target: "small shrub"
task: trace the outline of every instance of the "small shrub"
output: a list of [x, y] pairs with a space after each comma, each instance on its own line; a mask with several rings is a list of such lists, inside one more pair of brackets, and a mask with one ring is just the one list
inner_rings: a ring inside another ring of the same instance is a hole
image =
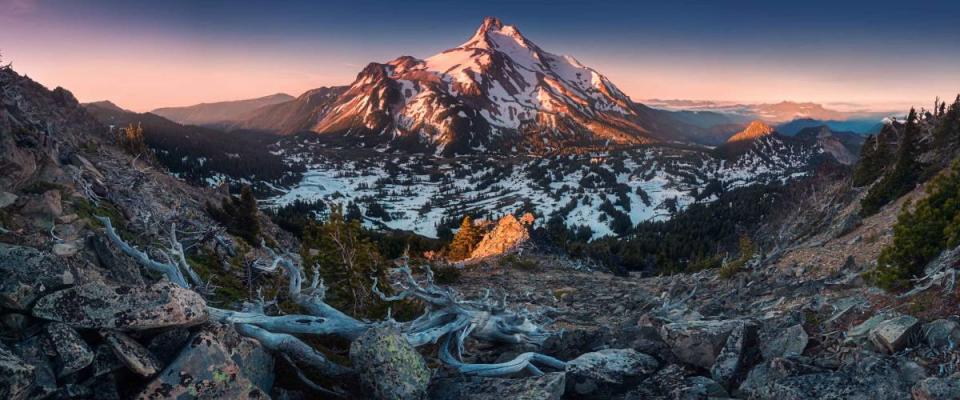
[[450, 265], [439, 265], [433, 267], [434, 279], [435, 283], [446, 285], [458, 283], [463, 273], [457, 266]]

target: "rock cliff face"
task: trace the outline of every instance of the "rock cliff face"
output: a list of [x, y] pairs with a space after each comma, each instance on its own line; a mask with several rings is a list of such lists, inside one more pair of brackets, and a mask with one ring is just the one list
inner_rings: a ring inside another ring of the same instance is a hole
[[503, 255], [515, 251], [528, 242], [530, 238], [529, 229], [533, 222], [533, 218], [531, 214], [526, 214], [519, 220], [510, 213], [500, 219], [494, 228], [487, 233], [483, 237], [476, 247], [471, 253], [470, 259], [480, 259], [495, 256]]

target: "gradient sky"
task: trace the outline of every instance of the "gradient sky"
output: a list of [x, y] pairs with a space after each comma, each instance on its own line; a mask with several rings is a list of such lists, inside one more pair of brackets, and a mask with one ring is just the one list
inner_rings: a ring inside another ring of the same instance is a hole
[[109, 99], [130, 110], [145, 111], [158, 107], [254, 97], [280, 92], [296, 95], [314, 87], [349, 84], [364, 65], [372, 61], [384, 62], [405, 54], [423, 58], [463, 43], [487, 14], [497, 16], [549, 52], [571, 55], [607, 76], [635, 100], [655, 98], [705, 99], [748, 102], [815, 101], [841, 108], [848, 103], [886, 109], [931, 104], [935, 96], [952, 98], [960, 89], [960, 1], [802, 1], [622, 1], [363, 1], [214, 1], [0, 0], [0, 51], [5, 62], [49, 87], [64, 86], [82, 101]]

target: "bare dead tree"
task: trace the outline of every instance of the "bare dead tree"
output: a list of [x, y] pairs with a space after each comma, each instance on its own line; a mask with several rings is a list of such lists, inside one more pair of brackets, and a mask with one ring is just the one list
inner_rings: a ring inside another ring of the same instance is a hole
[[[491, 376], [504, 376], [525, 370], [534, 375], [544, 374], [537, 365], [558, 369], [566, 367], [563, 361], [538, 353], [524, 353], [507, 362], [492, 364], [470, 364], [462, 361], [465, 339], [472, 338], [485, 342], [540, 345], [552, 334], [533, 322], [528, 312], [508, 310], [505, 297], [500, 300], [492, 299], [489, 292], [479, 300], [463, 300], [455, 290], [434, 285], [432, 269], [424, 265], [425, 280], [419, 281], [415, 278], [404, 255], [401, 266], [393, 270], [396, 280], [391, 284], [398, 294], [390, 296], [381, 291], [375, 278], [372, 291], [386, 301], [417, 299], [425, 304], [424, 314], [411, 321], [399, 323], [395, 321], [361, 321], [342, 312], [324, 302], [326, 289], [315, 267], [309, 284], [304, 287], [305, 275], [297, 262], [298, 257], [290, 253], [280, 254], [263, 243], [272, 261], [251, 264], [264, 272], [284, 271], [288, 278], [288, 296], [307, 314], [267, 315], [262, 297], [256, 303], [245, 305], [242, 310], [229, 310], [208, 306], [209, 315], [214, 320], [235, 325], [239, 333], [257, 340], [267, 348], [291, 362], [300, 378], [311, 387], [317, 386], [298, 369], [301, 364], [324, 376], [336, 378], [355, 375], [352, 369], [334, 363], [294, 335], [336, 336], [352, 341], [371, 328], [383, 323], [397, 324], [408, 342], [417, 347], [432, 343], [440, 343], [439, 359], [464, 375]], [[162, 252], [169, 259], [166, 263], [155, 261], [148, 254], [133, 247], [117, 235], [108, 217], [96, 217], [103, 223], [109, 239], [125, 253], [147, 268], [161, 273], [169, 280], [184, 288], [191, 288], [183, 272], [197, 285], [202, 282], [187, 262], [182, 245], [177, 241], [175, 225], [171, 227], [169, 248]], [[320, 388], [336, 396], [340, 391]]]

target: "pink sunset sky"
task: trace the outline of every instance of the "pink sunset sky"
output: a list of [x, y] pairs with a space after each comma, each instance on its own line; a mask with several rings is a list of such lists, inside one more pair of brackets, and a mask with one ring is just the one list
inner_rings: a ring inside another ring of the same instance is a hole
[[[125, 108], [144, 112], [159, 107], [257, 97], [280, 92], [296, 95], [316, 87], [348, 84], [368, 61], [384, 62], [405, 54], [423, 58], [458, 45], [472, 34], [485, 10], [465, 10], [465, 14], [432, 22], [422, 15], [425, 22], [386, 26], [362, 19], [349, 7], [343, 16], [327, 15], [314, 27], [292, 15], [274, 11], [263, 4], [245, 13], [216, 7], [196, 9], [189, 5], [170, 11], [176, 4], [130, 6], [107, 3], [95, 7], [55, 1], [0, 0], [0, 49], [4, 62], [12, 62], [15, 69], [50, 87], [61, 86], [70, 90], [82, 101], [110, 100]], [[595, 19], [555, 17], [546, 22], [520, 12], [513, 19], [509, 13], [499, 16], [547, 51], [570, 55], [607, 76], [633, 99], [700, 99], [743, 102], [814, 101], [838, 108], [902, 109], [906, 106], [932, 104], [934, 97], [951, 98], [960, 88], [960, 66], [957, 45], [912, 44], [911, 30], [902, 31], [903, 39], [847, 34], [846, 43], [819, 33], [806, 41], [798, 41], [799, 34], [790, 30], [778, 35], [773, 27], [764, 41], [745, 34], [710, 41], [711, 31], [698, 35], [665, 27], [647, 29], [629, 24], [595, 27]], [[357, 22], [337, 24], [333, 19], [351, 19]]]

